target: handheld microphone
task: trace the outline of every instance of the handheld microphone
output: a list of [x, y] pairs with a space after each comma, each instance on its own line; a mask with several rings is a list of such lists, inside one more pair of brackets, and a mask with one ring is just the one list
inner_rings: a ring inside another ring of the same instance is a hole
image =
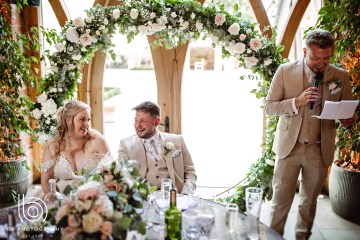
[[[321, 80], [322, 82], [323, 77], [323, 73], [321, 72], [317, 72], [312, 82], [312, 86], [317, 87], [315, 88], [319, 88], [320, 84]], [[310, 104], [310, 109], [312, 110], [314, 106], [315, 102], [313, 101], [311, 101]]]

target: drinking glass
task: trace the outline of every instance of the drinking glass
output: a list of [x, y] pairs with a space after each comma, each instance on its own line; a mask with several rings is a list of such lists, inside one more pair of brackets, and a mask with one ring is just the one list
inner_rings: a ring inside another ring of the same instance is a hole
[[198, 240], [200, 236], [200, 226], [198, 223], [198, 218], [199, 214], [198, 210], [192, 209], [188, 209], [182, 213], [182, 232], [183, 240]]
[[195, 208], [199, 206], [200, 199], [199, 197], [199, 193], [197, 190], [192, 193], [189, 193], [188, 196], [188, 206], [189, 210], [191, 208]]
[[247, 220], [247, 239], [254, 240], [260, 239], [259, 238], [259, 218], [260, 216], [262, 199], [263, 191], [261, 188], [253, 187], [248, 187], [250, 188], [246, 188], [245, 193], [246, 206]]
[[171, 192], [167, 191], [158, 190], [152, 193], [153, 197], [153, 201], [155, 209], [159, 214], [160, 218], [160, 224], [154, 226], [154, 230], [160, 232], [165, 231], [166, 228], [165, 223], [165, 219], [164, 214], [167, 208], [169, 207], [170, 203], [170, 193]]
[[213, 206], [205, 202], [201, 204], [202, 205], [198, 208], [197, 208], [199, 212], [197, 219], [198, 225], [199, 223], [200, 233], [200, 238], [201, 240], [205, 240], [210, 239], [210, 237], [211, 231], [215, 222], [215, 215], [213, 210]]
[[229, 203], [227, 204], [226, 205], [226, 225], [228, 228], [230, 232], [234, 232], [236, 230], [238, 214], [239, 209], [237, 204], [233, 203]]
[[161, 179], [161, 190], [164, 191], [169, 191], [169, 193], [172, 187], [172, 180], [168, 178], [163, 178], [165, 179]]

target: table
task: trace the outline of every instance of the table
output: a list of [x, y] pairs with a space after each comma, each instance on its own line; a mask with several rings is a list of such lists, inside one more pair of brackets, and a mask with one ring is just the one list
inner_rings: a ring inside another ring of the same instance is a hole
[[[249, 218], [244, 214], [238, 214], [237, 230], [232, 233], [228, 230], [225, 224], [225, 217], [226, 215], [225, 206], [219, 203], [203, 199], [200, 199], [199, 207], [209, 207], [215, 217], [215, 222], [210, 234], [211, 240], [235, 240], [246, 239], [247, 231], [247, 225]], [[154, 208], [150, 203], [146, 212], [147, 215], [146, 218], [149, 224], [148, 225], [147, 234], [145, 238], [147, 240], [162, 240], [163, 236], [157, 232], [152, 229], [153, 224], [159, 222], [159, 217]], [[283, 240], [282, 236], [267, 226], [260, 222], [259, 227], [260, 240]], [[9, 213], [12, 213], [17, 223], [19, 220], [17, 212], [18, 208], [19, 207], [15, 206], [13, 208], [9, 208], [0, 210], [0, 224], [4, 224], [7, 223]], [[45, 236], [44, 234], [44, 239], [52, 239]], [[31, 206], [26, 204], [26, 208], [27, 207]]]
[[[215, 222], [210, 234], [211, 240], [231, 240], [246, 239], [249, 220], [248, 216], [244, 214], [238, 214], [237, 229], [236, 231], [231, 233], [227, 228], [225, 223], [226, 211], [225, 206], [221, 204], [216, 202], [203, 199], [200, 199], [200, 208], [205, 206], [210, 208], [215, 217]], [[261, 240], [283, 240], [284, 238], [278, 233], [269, 227], [260, 222], [259, 225], [259, 234]], [[149, 229], [147, 230], [147, 234], [146, 239], [151, 240], [161, 240], [162, 236], [158, 232], [154, 232], [150, 225]], [[159, 220], [157, 215], [154, 209], [149, 209], [147, 215], [147, 220], [150, 222], [155, 222]]]

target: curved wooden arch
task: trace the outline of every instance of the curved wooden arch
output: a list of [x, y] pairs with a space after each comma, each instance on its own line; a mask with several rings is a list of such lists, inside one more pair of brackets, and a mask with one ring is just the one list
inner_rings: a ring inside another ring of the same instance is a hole
[[[156, 75], [158, 96], [157, 100], [162, 112], [161, 121], [164, 122], [166, 115], [170, 120], [170, 132], [177, 133], [181, 133], [181, 87], [183, 70], [188, 44], [179, 46], [174, 50], [167, 50], [163, 47], [151, 50]], [[103, 100], [102, 91], [98, 90], [103, 88], [103, 80], [105, 64], [105, 54], [101, 52], [97, 52], [90, 63], [85, 65], [82, 70], [83, 76], [82, 81], [78, 87], [78, 99], [83, 101], [89, 104], [92, 110], [92, 115], [97, 117], [92, 117], [92, 127], [103, 133]], [[288, 56], [296, 31], [298, 27], [310, 0], [298, 0], [292, 9], [287, 21], [285, 29], [280, 36], [280, 44], [284, 45], [285, 49], [283, 53], [284, 58]], [[270, 37], [272, 33], [269, 20], [261, 0], [249, 0], [250, 4], [262, 32], [266, 25], [270, 27], [263, 35]], [[64, 26], [65, 22], [69, 19], [69, 15], [64, 11], [62, 0], [49, 0], [50, 3], [61, 26]], [[95, 0], [94, 5], [99, 4], [103, 6], [119, 5], [119, 0]], [[154, 36], [148, 36], [149, 44], [154, 40]], [[204, 0], [197, 0], [202, 4], [206, 1]]]
[[299, 25], [308, 6], [310, 2], [310, 0], [297, 0], [295, 4], [293, 6], [291, 10], [285, 25], [285, 27], [283, 31], [280, 35], [279, 41], [278, 43], [285, 46], [284, 50], [282, 53], [283, 58], [287, 58], [289, 54], [294, 37]]

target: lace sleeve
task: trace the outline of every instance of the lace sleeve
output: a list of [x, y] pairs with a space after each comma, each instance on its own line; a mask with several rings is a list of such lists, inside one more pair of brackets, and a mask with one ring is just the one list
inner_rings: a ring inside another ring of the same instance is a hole
[[49, 169], [53, 167], [55, 163], [55, 159], [52, 159], [41, 163], [41, 165], [40, 169], [41, 173], [45, 173], [48, 172]]

